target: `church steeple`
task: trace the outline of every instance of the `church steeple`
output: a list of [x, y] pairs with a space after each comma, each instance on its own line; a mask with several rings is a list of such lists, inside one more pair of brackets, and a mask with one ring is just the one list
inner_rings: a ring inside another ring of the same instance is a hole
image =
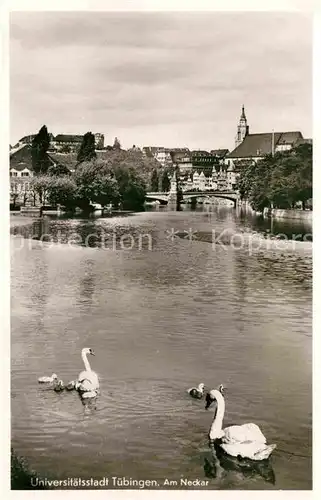
[[239, 146], [243, 141], [246, 135], [248, 135], [249, 131], [249, 127], [247, 124], [247, 119], [245, 114], [244, 105], [243, 103], [242, 107], [242, 111], [239, 123], [237, 129], [237, 134], [235, 138], [235, 147]]

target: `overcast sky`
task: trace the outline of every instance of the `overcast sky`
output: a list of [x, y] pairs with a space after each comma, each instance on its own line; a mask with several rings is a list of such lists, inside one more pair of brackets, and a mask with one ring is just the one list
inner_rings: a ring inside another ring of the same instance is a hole
[[312, 137], [312, 23], [307, 14], [285, 13], [178, 13], [16, 12], [11, 14], [10, 49], [10, 62], [11, 122], [10, 139], [12, 146], [24, 135], [36, 133], [44, 123], [53, 134], [64, 133], [82, 134], [88, 131], [105, 133], [105, 144], [112, 144], [116, 135], [123, 147], [152, 145], [208, 149], [225, 148], [233, 149], [237, 123], [244, 103], [251, 133], [272, 131], [301, 130], [305, 137]]

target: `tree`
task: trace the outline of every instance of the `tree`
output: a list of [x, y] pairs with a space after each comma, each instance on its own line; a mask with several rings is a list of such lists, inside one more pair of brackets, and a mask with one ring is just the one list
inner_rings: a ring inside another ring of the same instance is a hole
[[303, 144], [289, 151], [280, 152], [276, 152], [275, 155], [267, 155], [255, 164], [254, 162], [246, 166], [242, 169], [238, 183], [238, 188], [243, 199], [247, 199], [255, 210], [262, 212], [265, 207], [286, 208], [294, 208], [297, 202], [302, 202], [302, 207], [312, 196], [312, 146], [309, 144]]
[[47, 189], [47, 199], [49, 204], [53, 206], [62, 205], [68, 208], [74, 208], [75, 204], [76, 195], [76, 191], [77, 187], [75, 181], [69, 176], [65, 176], [55, 177], [53, 175]]
[[161, 183], [163, 193], [164, 192], [168, 192], [170, 189], [170, 180], [168, 175], [167, 170], [165, 170], [162, 176]]
[[156, 169], [154, 169], [152, 173], [151, 180], [151, 191], [153, 192], [157, 192], [159, 188], [159, 186], [158, 188], [159, 182], [158, 173]]
[[34, 205], [36, 201], [36, 196], [38, 196], [40, 204], [42, 205], [46, 203], [47, 199], [48, 190], [51, 182], [51, 177], [48, 175], [40, 175], [33, 177], [31, 181], [30, 182], [31, 190], [33, 193], [34, 201]]
[[119, 150], [121, 149], [121, 145], [117, 137], [115, 137], [113, 147], [114, 150]]
[[151, 173], [159, 163], [144, 158], [141, 152], [133, 151], [114, 150], [106, 152], [97, 159], [93, 159], [88, 162], [82, 162], [76, 170], [73, 176], [77, 186], [76, 195], [76, 205], [83, 209], [88, 210], [91, 202], [95, 202], [105, 205], [111, 203], [116, 206], [120, 204], [124, 209], [137, 210], [141, 209], [145, 200], [146, 188], [146, 184], [150, 182]]
[[78, 206], [84, 209], [89, 209], [90, 204], [94, 202], [99, 203], [104, 206], [110, 203], [114, 204], [118, 204], [119, 200], [119, 194], [117, 181], [110, 170], [106, 169], [104, 164], [98, 162], [93, 161], [89, 162], [85, 162], [75, 171], [75, 182], [77, 187], [76, 198], [76, 202]]
[[50, 144], [50, 137], [48, 133], [47, 127], [44, 125], [39, 131], [32, 141], [31, 149], [32, 163], [33, 171], [37, 174], [45, 174], [49, 168], [50, 162], [47, 152]]
[[133, 210], [142, 208], [145, 200], [146, 191], [146, 187], [144, 181], [140, 175], [131, 167], [119, 166], [113, 169], [119, 188], [120, 201], [121, 205], [124, 209], [128, 209]]
[[89, 161], [96, 157], [95, 146], [95, 138], [93, 134], [91, 132], [87, 132], [83, 137], [83, 139], [77, 156], [77, 160], [78, 162]]

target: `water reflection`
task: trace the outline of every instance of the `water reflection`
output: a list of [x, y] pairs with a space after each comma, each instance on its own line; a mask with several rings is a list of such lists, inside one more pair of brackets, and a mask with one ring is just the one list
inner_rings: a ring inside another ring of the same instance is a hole
[[270, 459], [256, 462], [256, 461], [229, 456], [218, 446], [211, 448], [211, 457], [204, 457], [204, 472], [206, 477], [215, 479], [219, 481], [222, 481], [225, 475], [234, 472], [240, 473], [244, 478], [251, 479], [258, 475], [266, 482], [275, 485], [276, 481], [276, 477]]
[[298, 241], [312, 241], [312, 224], [308, 221], [292, 219], [282, 219], [268, 218], [254, 214], [240, 206], [236, 213], [240, 223], [241, 224], [259, 232], [266, 236], [271, 235], [277, 236], [278, 235], [290, 240], [294, 239]]
[[92, 302], [95, 289], [95, 276], [94, 261], [91, 259], [86, 259], [83, 264], [84, 270], [83, 268], [83, 273], [80, 277], [80, 300], [85, 304], [89, 304]]

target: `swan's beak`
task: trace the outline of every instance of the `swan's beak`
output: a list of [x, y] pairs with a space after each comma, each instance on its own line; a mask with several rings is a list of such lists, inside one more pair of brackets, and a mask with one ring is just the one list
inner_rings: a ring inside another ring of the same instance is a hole
[[95, 356], [95, 354], [93, 350], [91, 350], [90, 354]]

